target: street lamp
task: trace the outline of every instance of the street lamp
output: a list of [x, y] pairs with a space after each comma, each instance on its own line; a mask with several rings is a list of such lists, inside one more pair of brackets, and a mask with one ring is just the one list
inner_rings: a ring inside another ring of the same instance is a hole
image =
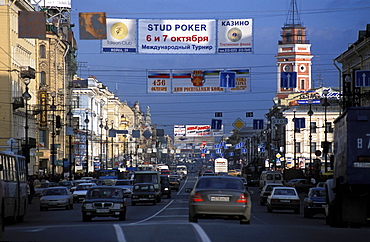
[[100, 165], [103, 166], [104, 170], [105, 169], [107, 168], [103, 165], [102, 157], [103, 151], [103, 143], [102, 130], [104, 126], [102, 122], [103, 122], [103, 118], [104, 117], [100, 116], [100, 125], [99, 125], [101, 133], [100, 131], [100, 160], [99, 158], [100, 162]]
[[67, 114], [67, 115], [69, 119], [69, 129], [68, 133], [69, 137], [69, 172], [69, 177], [71, 180], [73, 176], [74, 178], [74, 174], [72, 174], [72, 172], [74, 173], [73, 161], [72, 143], [72, 137], [74, 130], [73, 132], [72, 125], [72, 118], [73, 116], [71, 102], [69, 106], [69, 110]]
[[312, 124], [311, 122], [313, 113], [312, 108], [312, 99], [310, 99], [308, 100], [309, 106], [309, 111], [307, 113], [309, 116], [309, 155], [310, 159], [309, 166], [309, 173], [311, 177], [312, 175]]
[[[26, 86], [25, 91], [22, 95], [22, 97], [25, 101], [25, 113], [26, 111], [25, 118], [25, 145], [23, 148], [23, 155], [24, 155], [26, 159], [26, 163], [29, 164], [30, 162], [29, 142], [28, 133], [29, 128], [28, 123], [28, 101], [33, 97], [29, 94], [29, 90], [28, 86], [30, 82], [30, 80], [29, 78], [25, 78], [23, 81], [25, 85]], [[27, 174], [28, 173], [28, 169], [26, 169]]]
[[327, 132], [328, 134], [327, 125], [327, 107], [331, 104], [329, 104], [327, 99], [328, 91], [326, 88], [323, 92], [325, 98], [324, 99], [324, 103], [321, 105], [324, 106], [324, 131], [325, 139], [323, 147], [323, 154], [325, 158], [325, 172], [327, 172], [328, 167], [328, 163], [327, 158], [329, 146], [327, 139]]
[[89, 154], [88, 137], [88, 125], [89, 121], [88, 117], [89, 109], [85, 109], [85, 111], [86, 117], [84, 121], [86, 124], [86, 175], [88, 175], [89, 167], [88, 169], [89, 165]]
[[[114, 149], [113, 140], [113, 136], [112, 134], [111, 141], [111, 153], [112, 167], [114, 166]], [[114, 120], [111, 120], [111, 125], [112, 125], [111, 129], [113, 132], [113, 128]]]
[[55, 173], [56, 157], [55, 158], [56, 153], [55, 148], [55, 112], [56, 108], [55, 103], [56, 92], [54, 91], [51, 93], [52, 101], [51, 109], [53, 113], [52, 124], [52, 145], [51, 149], [52, 167], [52, 175], [54, 178]]
[[105, 164], [107, 168], [109, 167], [108, 162], [108, 128], [109, 130], [108, 123], [108, 118], [106, 118], [105, 121], [106, 123], [105, 127], [106, 133], [105, 152]]
[[293, 111], [293, 127], [294, 125], [293, 131], [294, 131], [293, 135], [294, 139], [293, 137], [294, 145], [294, 159], [293, 157], [294, 169], [298, 168], [295, 166], [297, 165], [296, 162], [296, 124], [295, 120], [296, 116], [296, 108], [294, 108]]

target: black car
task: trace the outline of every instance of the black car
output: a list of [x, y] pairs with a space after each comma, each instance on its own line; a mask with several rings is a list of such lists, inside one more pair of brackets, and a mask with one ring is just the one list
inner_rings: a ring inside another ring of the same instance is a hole
[[170, 180], [170, 188], [174, 190], [179, 191], [180, 184], [179, 180], [175, 177], [171, 177], [169, 178]]
[[319, 214], [325, 214], [325, 209], [324, 205], [326, 204], [326, 193], [325, 188], [319, 187], [309, 188], [308, 196], [304, 199], [304, 217], [307, 218], [312, 218], [314, 215]]
[[82, 205], [82, 220], [85, 222], [91, 221], [92, 217], [118, 217], [120, 221], [126, 220], [126, 204], [124, 196], [124, 191], [122, 188], [113, 186], [96, 186], [89, 188], [86, 194], [86, 198]]
[[157, 201], [156, 196], [156, 192], [153, 183], [135, 183], [133, 187], [133, 191], [131, 201], [132, 206], [134, 206], [138, 203], [151, 203], [155, 206]]
[[161, 175], [160, 177], [161, 187], [162, 195], [166, 195], [168, 197], [166, 198], [171, 198], [171, 193], [170, 180], [168, 176], [166, 175]]

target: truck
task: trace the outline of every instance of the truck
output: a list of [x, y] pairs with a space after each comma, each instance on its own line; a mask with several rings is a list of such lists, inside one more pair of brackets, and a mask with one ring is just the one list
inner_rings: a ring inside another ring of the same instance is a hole
[[327, 197], [326, 212], [326, 223], [333, 227], [360, 227], [367, 224], [370, 220], [370, 107], [350, 107], [340, 116], [334, 122], [335, 126], [334, 135], [334, 167], [333, 180], [326, 182]]
[[156, 201], [159, 202], [161, 201], [161, 197], [162, 193], [161, 188], [160, 173], [157, 171], [136, 171], [134, 174], [134, 184], [133, 184], [135, 187], [135, 183], [153, 183], [156, 193]]
[[214, 171], [216, 175], [219, 173], [226, 173], [227, 175], [228, 171], [228, 160], [224, 158], [218, 158], [216, 159], [215, 160], [214, 167]]

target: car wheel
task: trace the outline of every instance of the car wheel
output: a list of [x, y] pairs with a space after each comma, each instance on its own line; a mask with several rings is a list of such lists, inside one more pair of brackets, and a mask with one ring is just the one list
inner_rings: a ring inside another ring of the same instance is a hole
[[198, 223], [198, 219], [195, 217], [193, 217], [189, 215], [188, 221], [190, 222], [197, 223]]
[[301, 213], [300, 212], [300, 208], [296, 209], [294, 209], [294, 213], [297, 214]]
[[244, 219], [240, 219], [240, 224], [250, 224], [250, 220]]
[[90, 222], [91, 221], [91, 217], [85, 214], [83, 214], [83, 220], [82, 218], [83, 222]]
[[73, 203], [70, 204], [70, 209], [73, 209], [74, 207]]
[[167, 198], [171, 198], [171, 194], [169, 194], [168, 193]]
[[261, 205], [265, 205], [263, 201], [261, 199], [259, 204]]
[[126, 209], [124, 212], [120, 214], [119, 219], [121, 221], [127, 220], [126, 219]]
[[156, 201], [153, 201], [153, 205], [156, 205]]

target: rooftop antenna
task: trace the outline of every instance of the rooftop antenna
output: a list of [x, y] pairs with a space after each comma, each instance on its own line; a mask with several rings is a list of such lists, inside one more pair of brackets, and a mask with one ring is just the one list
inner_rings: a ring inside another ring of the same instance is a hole
[[295, 0], [291, 0], [290, 8], [288, 13], [286, 21], [284, 27], [297, 27], [302, 26], [302, 24], [298, 13], [298, 9], [297, 4]]

